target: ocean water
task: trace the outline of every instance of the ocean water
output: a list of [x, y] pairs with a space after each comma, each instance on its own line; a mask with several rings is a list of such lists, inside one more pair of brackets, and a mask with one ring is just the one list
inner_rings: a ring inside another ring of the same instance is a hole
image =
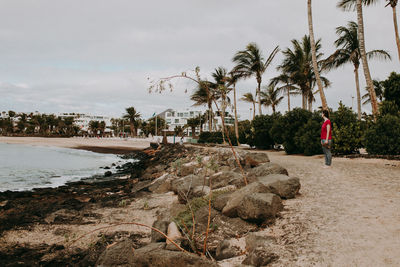
[[25, 145], [0, 143], [0, 192], [8, 190], [17, 191], [30, 190], [34, 188], [55, 187], [62, 185], [70, 181], [77, 181], [83, 178], [98, 174], [103, 174], [106, 170], [99, 168], [108, 166], [121, 160], [118, 156], [110, 154], [101, 154], [87, 151], [72, 149], [52, 147], [45, 147]]

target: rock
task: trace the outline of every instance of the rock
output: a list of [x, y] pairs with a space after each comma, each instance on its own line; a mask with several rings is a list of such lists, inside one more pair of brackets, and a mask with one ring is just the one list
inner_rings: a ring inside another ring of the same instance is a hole
[[276, 164], [268, 162], [266, 163], [264, 163], [250, 170], [248, 174], [250, 181], [252, 177], [253, 178], [253, 182], [255, 177], [264, 176], [271, 174], [281, 174], [288, 175], [288, 173], [286, 169], [277, 164]]
[[216, 251], [216, 260], [222, 260], [230, 258], [237, 256], [240, 252], [240, 250], [238, 247], [234, 246], [232, 246], [230, 241], [228, 240], [224, 240], [219, 243], [219, 244]]
[[175, 192], [178, 195], [178, 199], [180, 203], [186, 203], [188, 199], [189, 199], [193, 198], [193, 189], [197, 186], [203, 186], [204, 182], [205, 182], [203, 177], [198, 176], [194, 175], [189, 175], [176, 180], [171, 181], [171, 190]]
[[155, 267], [167, 267], [165, 266], [182, 267], [190, 266], [199, 267], [218, 267], [218, 265], [207, 258], [201, 257], [191, 253], [179, 251], [172, 251], [160, 249], [154, 247], [146, 248], [150, 246], [149, 244], [148, 246], [135, 250], [134, 257], [134, 263], [130, 266], [139, 267], [146, 267], [150, 266]]
[[222, 211], [223, 214], [229, 217], [237, 217], [237, 209], [238, 207], [241, 203], [245, 196], [255, 193], [269, 193], [269, 189], [261, 183], [259, 182], [254, 182], [232, 193], [228, 201]]
[[216, 197], [212, 203], [213, 208], [216, 210], [221, 212], [226, 205], [231, 196], [232, 192], [229, 192], [222, 194]]
[[112, 173], [111, 171], [107, 171], [104, 173], [104, 177], [109, 177], [113, 174]]
[[198, 164], [195, 162], [192, 162], [188, 163], [182, 164], [178, 170], [178, 176], [184, 177], [194, 173], [197, 168], [198, 168]]
[[276, 239], [274, 237], [270, 236], [261, 235], [257, 233], [250, 233], [250, 234], [246, 236], [245, 240], [246, 244], [246, 250], [250, 252], [252, 252], [255, 248], [260, 247], [266, 247], [270, 245], [270, 244], [274, 244], [276, 243]]
[[261, 266], [265, 266], [271, 263], [279, 258], [277, 255], [271, 252], [267, 248], [263, 247], [258, 247], [251, 252], [249, 254], [242, 263], [242, 264], [254, 266], [258, 267]]
[[167, 173], [154, 180], [152, 183], [149, 187], [149, 191], [160, 194], [163, 193], [165, 193], [171, 191], [171, 184], [173, 180], [178, 179], [177, 176], [170, 174]]
[[267, 154], [268, 153], [256, 152], [250, 152], [246, 154], [245, 154], [244, 158], [245, 162], [245, 164], [247, 167], [251, 167], [251, 168], [259, 166], [261, 164], [265, 163], [270, 162], [269, 158]]
[[283, 208], [281, 198], [277, 195], [270, 193], [253, 193], [245, 196], [242, 200], [240, 204], [237, 208], [237, 213], [240, 218], [250, 221], [261, 222], [265, 220], [270, 218], [274, 218], [277, 213]]
[[208, 186], [203, 186], [202, 185], [194, 187], [192, 193], [192, 197], [200, 197], [205, 196], [209, 194], [211, 190], [210, 189]]
[[219, 188], [224, 187], [228, 185], [235, 185], [235, 186], [240, 188], [240, 187], [244, 186], [244, 180], [241, 174], [236, 173], [231, 171], [221, 171], [217, 173], [216, 173], [210, 177], [212, 183], [212, 187], [215, 188]]
[[132, 241], [128, 239], [123, 241], [109, 247], [105, 249], [99, 257], [96, 263], [96, 266], [101, 266], [105, 267], [112, 266], [122, 266], [126, 267], [131, 266], [135, 266], [134, 253], [134, 249]]
[[270, 189], [270, 193], [271, 192], [278, 195], [282, 198], [287, 199], [294, 198], [299, 191], [301, 186], [300, 183], [299, 178], [295, 177], [290, 177], [286, 175], [276, 174], [272, 174], [266, 176], [258, 177], [258, 181]]
[[[201, 229], [202, 227], [205, 229], [207, 225], [208, 221], [209, 211], [208, 205], [197, 210], [195, 214], [196, 224], [196, 228]], [[212, 222], [215, 216], [217, 216], [218, 212], [212, 208], [211, 209], [210, 221]]]
[[[167, 235], [170, 240], [174, 241], [178, 240], [182, 238], [182, 235], [179, 230], [175, 222], [170, 222], [172, 223], [169, 223], [167, 231]], [[171, 243], [168, 239], [166, 242], [167, 245]]]
[[[153, 223], [152, 227], [153, 227], [157, 229], [166, 234], [168, 229], [169, 221], [161, 220], [157, 220]], [[166, 238], [162, 235], [156, 231], [152, 230], [151, 233], [151, 241], [152, 243], [157, 242], [165, 242], [166, 240]]]

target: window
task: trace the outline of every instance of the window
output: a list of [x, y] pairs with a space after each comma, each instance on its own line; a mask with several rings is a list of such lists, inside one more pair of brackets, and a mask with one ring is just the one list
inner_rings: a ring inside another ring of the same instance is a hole
[[166, 117], [171, 117], [171, 113], [169, 112], [167, 112], [166, 115]]
[[166, 119], [166, 121], [169, 125], [171, 123], [171, 119]]
[[175, 123], [179, 123], [179, 119], [175, 119]]

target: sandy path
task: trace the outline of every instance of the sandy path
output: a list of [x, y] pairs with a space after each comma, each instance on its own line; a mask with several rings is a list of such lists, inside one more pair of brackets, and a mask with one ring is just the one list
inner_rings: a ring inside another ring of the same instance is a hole
[[285, 210], [276, 225], [266, 230], [267, 234], [272, 234], [277, 236], [281, 247], [280, 258], [273, 266], [400, 266], [400, 162], [383, 160], [367, 159], [354, 159], [334, 158], [332, 169], [321, 169], [323, 160], [321, 156], [308, 157], [300, 156], [288, 156], [281, 152], [268, 152], [271, 161], [279, 164], [288, 169], [290, 175], [299, 177], [302, 184], [301, 195], [295, 199], [285, 201]]

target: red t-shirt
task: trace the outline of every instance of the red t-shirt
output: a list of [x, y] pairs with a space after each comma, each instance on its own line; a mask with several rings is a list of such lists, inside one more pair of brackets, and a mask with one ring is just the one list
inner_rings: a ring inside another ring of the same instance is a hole
[[325, 121], [322, 126], [321, 131], [321, 139], [326, 139], [327, 133], [327, 125], [330, 125], [330, 128], [328, 140], [331, 140], [332, 138], [332, 128], [330, 120], [329, 119]]

